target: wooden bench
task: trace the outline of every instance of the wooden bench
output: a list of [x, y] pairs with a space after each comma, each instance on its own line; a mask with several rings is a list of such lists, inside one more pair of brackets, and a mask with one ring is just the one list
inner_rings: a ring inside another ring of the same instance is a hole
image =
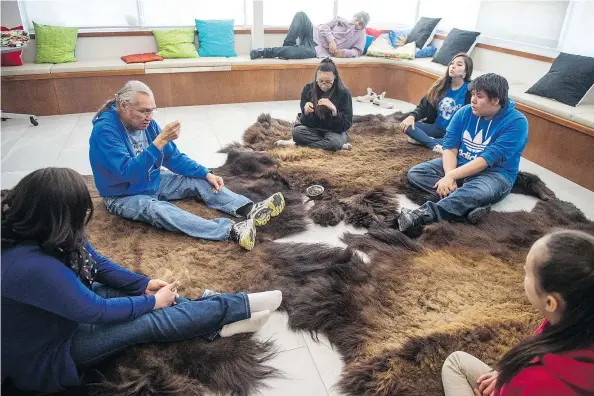
[[[102, 61], [87, 61], [56, 65], [42, 65], [30, 64], [16, 68], [2, 68], [2, 109], [11, 112], [31, 112], [37, 115], [67, 114], [94, 111], [129, 79], [139, 79], [152, 87], [158, 107], [289, 100], [298, 99], [305, 84], [313, 80], [313, 73], [319, 59], [293, 60], [267, 59], [250, 60], [247, 55], [230, 58], [207, 58], [168, 60], [144, 64], [126, 64], [119, 59]], [[548, 99], [523, 93], [529, 87], [523, 82], [510, 79], [510, 95], [528, 119], [530, 128], [529, 142], [524, 154], [526, 158], [587, 188], [594, 191], [594, 105], [570, 107]], [[423, 59], [404, 61], [362, 57], [354, 59], [336, 59], [342, 78], [354, 95], [363, 94], [368, 86], [377, 92], [387, 91], [389, 97], [417, 104], [437, 78], [445, 72], [445, 67]], [[485, 72], [475, 69], [474, 78]]]

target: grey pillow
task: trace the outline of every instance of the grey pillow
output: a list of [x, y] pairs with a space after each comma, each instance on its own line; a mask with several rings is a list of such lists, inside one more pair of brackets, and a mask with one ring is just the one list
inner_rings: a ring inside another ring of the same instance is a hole
[[421, 17], [408, 36], [406, 44], [413, 42], [415, 42], [416, 47], [420, 49], [424, 48], [426, 44], [429, 44], [431, 40], [437, 25], [440, 22], [441, 18], [433, 18]]
[[447, 66], [454, 56], [459, 53], [468, 53], [474, 46], [480, 33], [480, 32], [469, 31], [453, 28], [447, 36], [444, 42], [434, 57], [432, 61]]
[[594, 84], [594, 57], [589, 57], [564, 53], [560, 53], [553, 63], [548, 73], [532, 86], [526, 93], [532, 94], [553, 99], [565, 104], [572, 106], [576, 106]]

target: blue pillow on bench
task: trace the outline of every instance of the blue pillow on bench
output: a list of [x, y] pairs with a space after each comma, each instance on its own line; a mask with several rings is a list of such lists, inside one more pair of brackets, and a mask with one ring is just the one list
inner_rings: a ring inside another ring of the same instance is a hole
[[234, 20], [200, 20], [196, 19], [195, 22], [198, 33], [198, 38], [199, 44], [198, 53], [200, 57], [235, 57], [236, 55], [234, 44]]

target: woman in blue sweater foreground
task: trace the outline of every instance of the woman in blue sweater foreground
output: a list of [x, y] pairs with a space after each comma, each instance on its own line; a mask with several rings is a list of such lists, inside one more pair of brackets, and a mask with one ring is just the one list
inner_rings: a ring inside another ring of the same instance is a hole
[[52, 392], [80, 384], [84, 372], [103, 359], [129, 346], [142, 343], [174, 341], [198, 337], [209, 339], [256, 331], [264, 325], [272, 312], [280, 306], [282, 295], [280, 291], [246, 294], [222, 294], [191, 300], [179, 297], [177, 290], [179, 282], [172, 283], [146, 277], [123, 268], [97, 253], [86, 239], [85, 228], [94, 213], [89, 192], [81, 176], [71, 169], [47, 168], [35, 171], [24, 178], [3, 200], [1, 227], [2, 239], [1, 266], [2, 340], [1, 361], [2, 381], [8, 378], [20, 389]]

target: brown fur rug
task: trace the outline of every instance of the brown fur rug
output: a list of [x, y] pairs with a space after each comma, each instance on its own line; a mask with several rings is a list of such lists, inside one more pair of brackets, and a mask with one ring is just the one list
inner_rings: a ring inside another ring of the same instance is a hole
[[[245, 146], [236, 145], [224, 149], [229, 155], [226, 164], [215, 172], [223, 176], [228, 187], [255, 200], [281, 190], [288, 202], [284, 213], [258, 232], [258, 245], [249, 253], [230, 243], [200, 241], [108, 215], [91, 182], [97, 212], [89, 230], [90, 240], [99, 251], [130, 269], [163, 279], [180, 279], [182, 295], [198, 298], [205, 288], [223, 291], [261, 291], [278, 287], [284, 294], [282, 309], [287, 310], [291, 329], [325, 334], [342, 356], [346, 365], [338, 387], [347, 395], [414, 396], [437, 396], [442, 394], [440, 371], [444, 359], [454, 350], [465, 350], [492, 364], [519, 339], [531, 334], [541, 319], [524, 297], [522, 267], [528, 248], [538, 238], [556, 227], [581, 229], [594, 234], [594, 224], [570, 203], [560, 201], [535, 175], [521, 174], [514, 190], [541, 198], [532, 212], [490, 213], [481, 224], [443, 223], [428, 226], [418, 238], [411, 239], [394, 229], [399, 194], [405, 194], [418, 203], [427, 198], [406, 185], [406, 172], [411, 166], [436, 156], [434, 152], [408, 144], [397, 125], [403, 114], [396, 113], [391, 116], [359, 116], [349, 134], [354, 150], [332, 153], [305, 148], [274, 148], [273, 141], [289, 138], [292, 124], [263, 115], [245, 132]], [[273, 345], [244, 336], [206, 342], [199, 340], [133, 347], [107, 361], [89, 378], [97, 384], [76, 390], [74, 394], [113, 395], [203, 395], [207, 391], [224, 394], [251, 395], [267, 376], [283, 375], [265, 364], [273, 353]], [[345, 235], [346, 249], [316, 244], [276, 244], [271, 240], [306, 229], [306, 216], [321, 224], [335, 224], [341, 221], [370, 228], [366, 235]], [[310, 211], [305, 210], [301, 193], [312, 183], [325, 185], [325, 192]], [[221, 215], [192, 200], [178, 202], [181, 207], [208, 218]], [[366, 264], [355, 250], [366, 252], [371, 260]]]

